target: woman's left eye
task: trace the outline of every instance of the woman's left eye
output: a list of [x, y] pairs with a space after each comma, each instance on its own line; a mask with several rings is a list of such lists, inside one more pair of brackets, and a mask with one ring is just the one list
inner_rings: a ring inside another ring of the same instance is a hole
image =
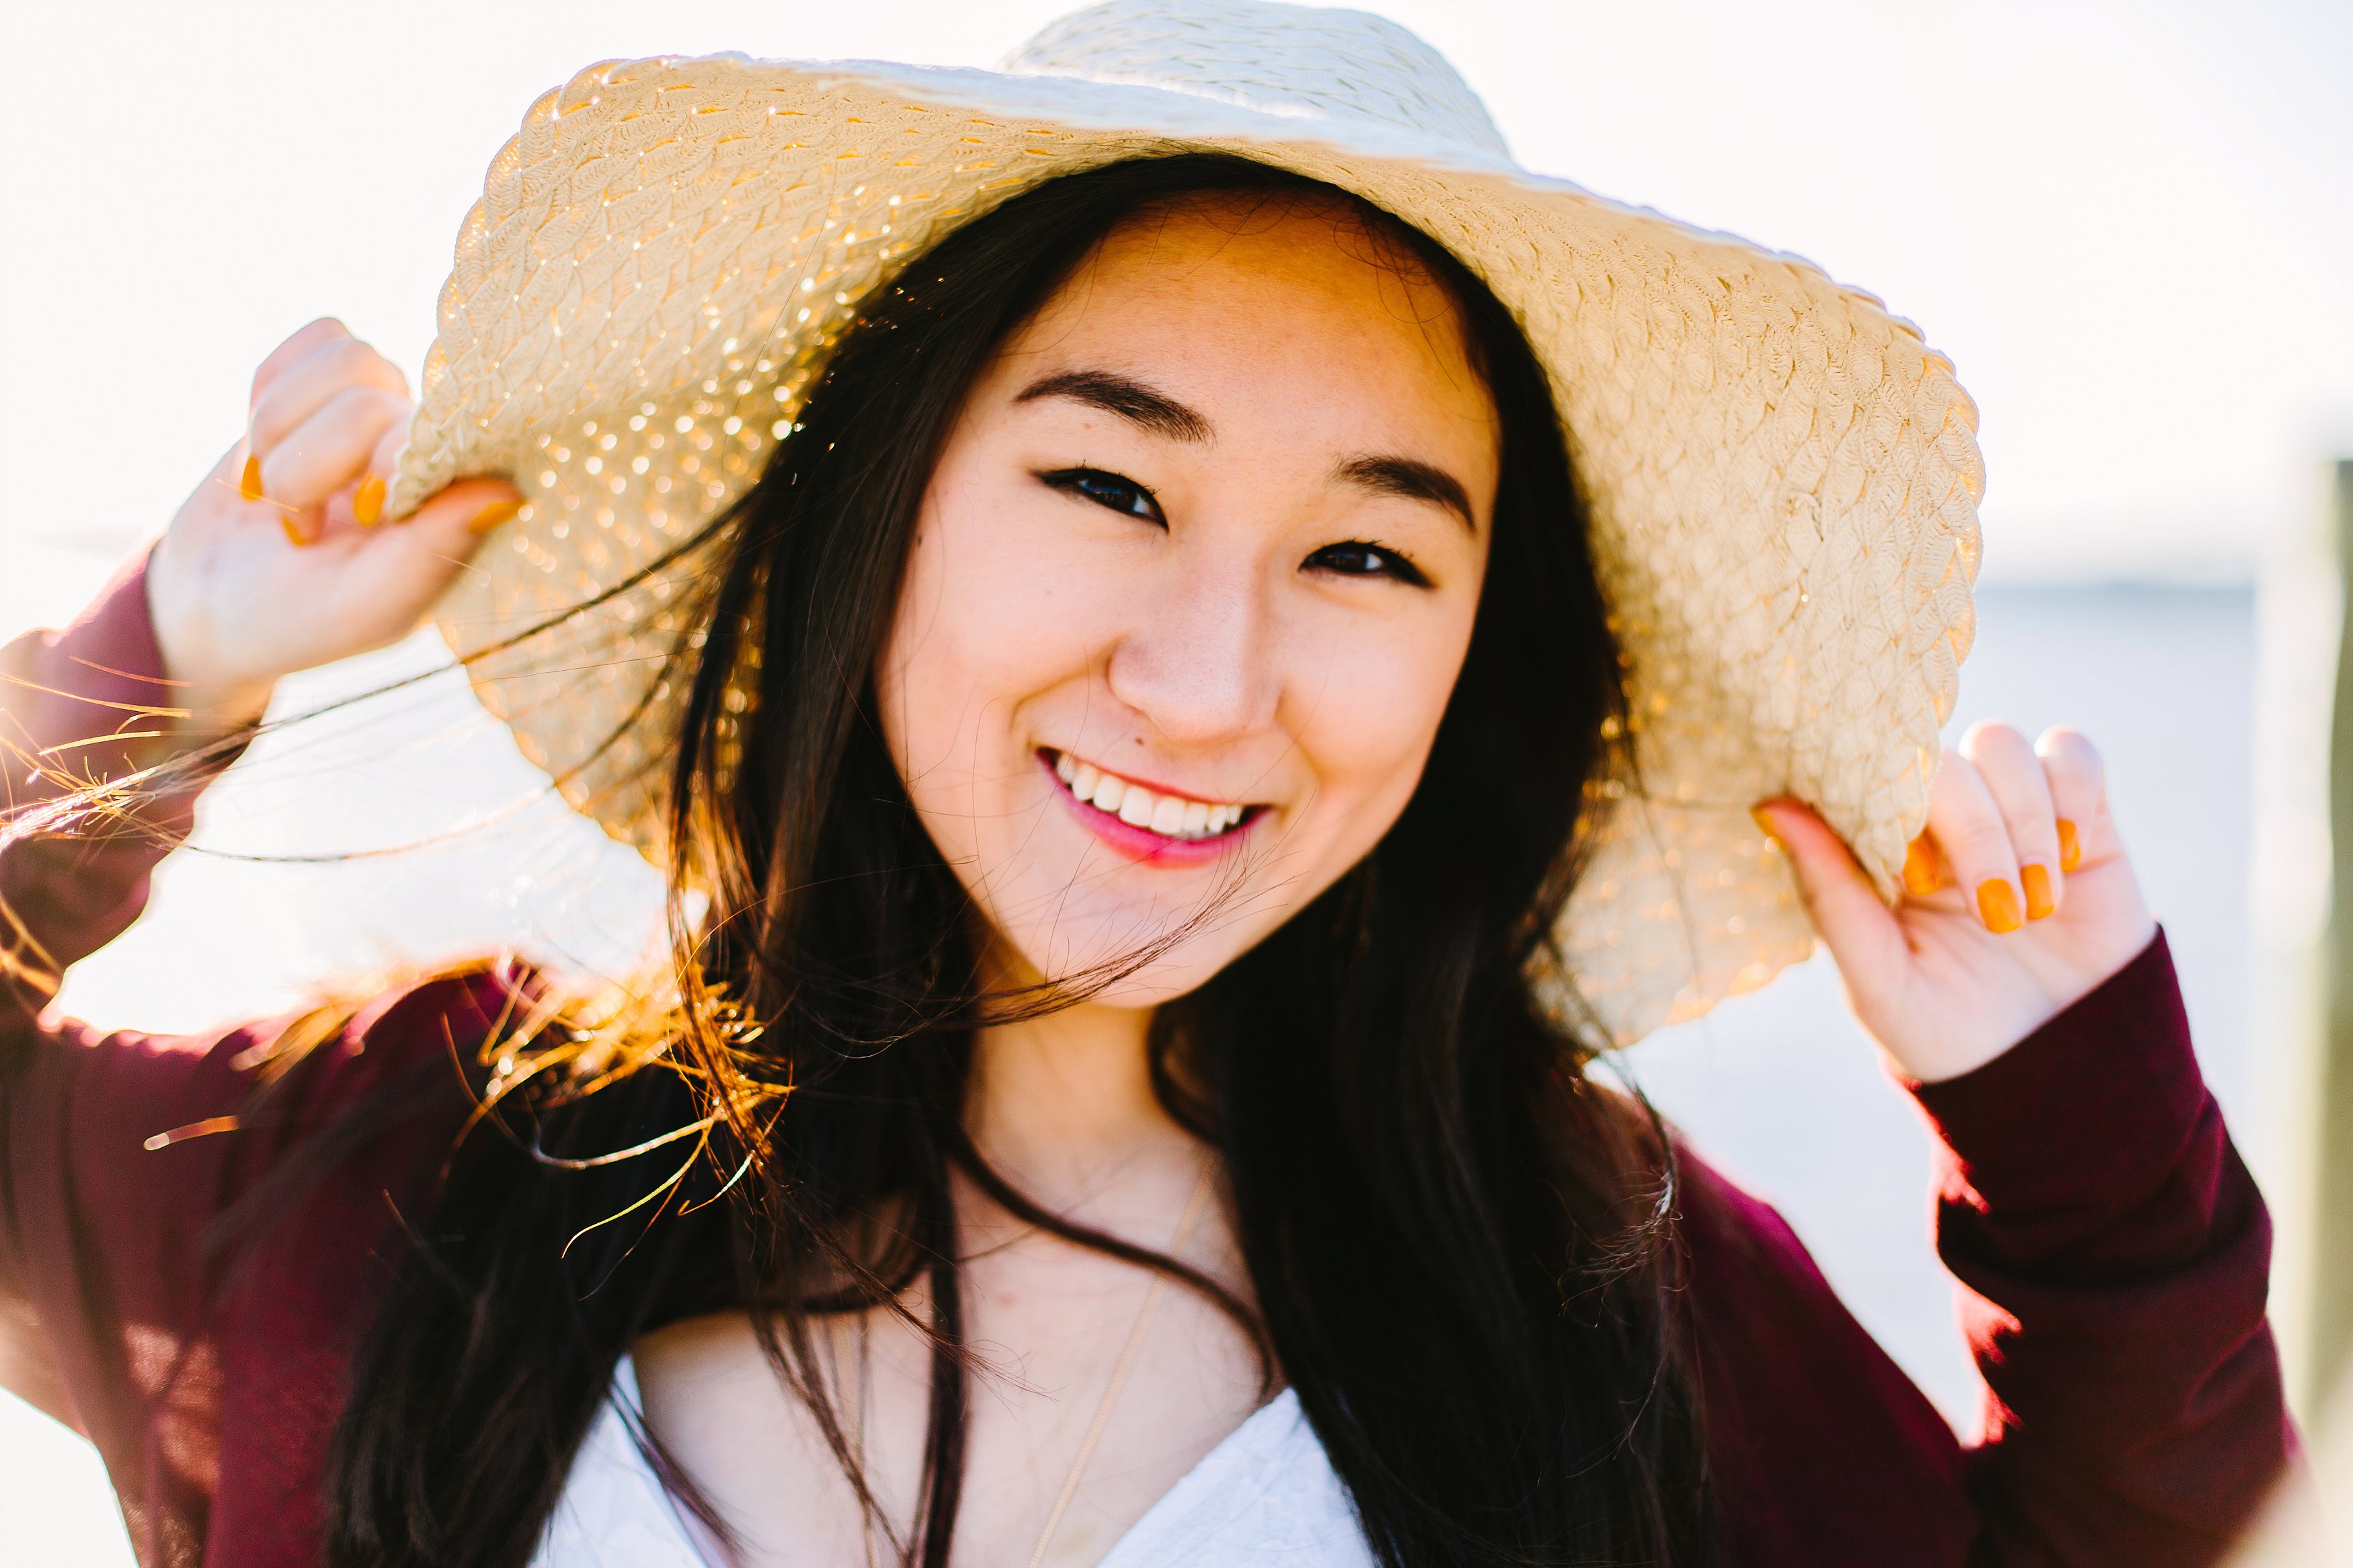
[[1105, 471], [1089, 468], [1073, 468], [1050, 472], [1039, 476], [1046, 483], [1081, 496], [1115, 511], [1165, 524], [1165, 519], [1152, 492], [1136, 482]]
[[1387, 576], [1409, 584], [1426, 586], [1429, 580], [1409, 559], [1387, 547], [1363, 542], [1351, 542], [1325, 546], [1311, 554], [1303, 563], [1306, 568], [1328, 571], [1349, 576]]

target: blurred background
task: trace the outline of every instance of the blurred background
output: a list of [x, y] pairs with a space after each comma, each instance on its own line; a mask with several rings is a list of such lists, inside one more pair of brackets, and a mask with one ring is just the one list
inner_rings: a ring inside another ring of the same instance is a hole
[[[2076, 722], [2107, 751], [2116, 810], [2173, 942], [2207, 1073], [2277, 1216], [2274, 1310], [2301, 1411], [2316, 1423], [2353, 1306], [2353, 1013], [2327, 986], [2352, 950], [2329, 844], [2353, 829], [2353, 722], [2335, 725], [2353, 439], [2353, 10], [2342, 1], [1872, 4], [1390, 0], [1371, 5], [1438, 45], [1481, 92], [1524, 164], [1811, 259], [1922, 324], [1979, 403], [1989, 479], [1979, 634], [1954, 721]], [[446, 3], [376, 6], [19, 2], [0, 14], [11, 86], [0, 98], [0, 637], [69, 617], [116, 562], [160, 527], [240, 428], [250, 367], [302, 321], [333, 313], [413, 371], [423, 360], [451, 238], [487, 164], [537, 94], [599, 58], [712, 52], [990, 65], [1067, 0]], [[101, 1024], [177, 1030], [280, 1008], [331, 978], [510, 945], [554, 961], [621, 967], [652, 931], [653, 876], [558, 805], [452, 673], [261, 744], [207, 799], [196, 846], [165, 866], [145, 921], [70, 976], [64, 1005]], [[1842, 1007], [1836, 975], [1821, 960], [1632, 1052], [1624, 1067], [1711, 1157], [1782, 1207], [1857, 1315], [1967, 1435], [1980, 1396], [1927, 1236], [1928, 1141]], [[0, 1394], [0, 1561], [118, 1568], [130, 1557], [101, 1469], [80, 1438]], [[423, 640], [287, 685], [287, 712], [444, 660]]]

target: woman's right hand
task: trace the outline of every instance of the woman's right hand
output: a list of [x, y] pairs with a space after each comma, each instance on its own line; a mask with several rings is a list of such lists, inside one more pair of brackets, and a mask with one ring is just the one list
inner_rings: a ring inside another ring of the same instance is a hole
[[199, 732], [226, 731], [259, 719], [280, 676], [395, 643], [416, 627], [489, 531], [520, 508], [521, 494], [502, 479], [467, 479], [452, 484], [398, 523], [380, 521], [392, 463], [406, 439], [413, 406], [400, 371], [331, 319], [312, 322], [282, 342], [255, 372], [247, 433], [183, 506], [147, 564], [149, 610], [174, 697]]

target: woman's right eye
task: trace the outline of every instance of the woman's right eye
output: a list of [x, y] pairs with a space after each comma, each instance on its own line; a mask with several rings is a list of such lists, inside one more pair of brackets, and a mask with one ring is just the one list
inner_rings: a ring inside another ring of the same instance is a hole
[[1134, 481], [1103, 470], [1081, 468], [1047, 472], [1039, 476], [1046, 484], [1081, 496], [1113, 510], [1136, 517], [1165, 526], [1166, 521], [1151, 491]]

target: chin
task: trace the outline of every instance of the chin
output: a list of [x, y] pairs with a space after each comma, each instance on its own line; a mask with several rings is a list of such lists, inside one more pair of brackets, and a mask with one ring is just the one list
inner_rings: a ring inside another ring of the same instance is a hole
[[[1058, 877], [1037, 864], [1038, 839], [1060, 837], [1039, 830], [1029, 846], [1030, 867], [1020, 878], [984, 877], [976, 891], [987, 919], [1022, 957], [1026, 970], [1041, 980], [1085, 988], [1093, 981], [1111, 980], [1088, 999], [1105, 1005], [1147, 1008], [1196, 990], [1277, 926], [1289, 910], [1269, 911], [1269, 893], [1233, 865], [1207, 864], [1182, 870], [1113, 859], [1089, 845], [1073, 856], [1055, 856], [1068, 869]], [[1143, 958], [1132, 973], [1117, 972]]]
[[[1218, 952], [1196, 957], [1181, 950], [1149, 963], [1140, 970], [1082, 995], [1087, 1005], [1121, 1009], [1150, 1010], [1198, 990], [1248, 949], [1221, 949]], [[1066, 972], [1052, 978], [1075, 983], [1083, 993], [1084, 975]]]

